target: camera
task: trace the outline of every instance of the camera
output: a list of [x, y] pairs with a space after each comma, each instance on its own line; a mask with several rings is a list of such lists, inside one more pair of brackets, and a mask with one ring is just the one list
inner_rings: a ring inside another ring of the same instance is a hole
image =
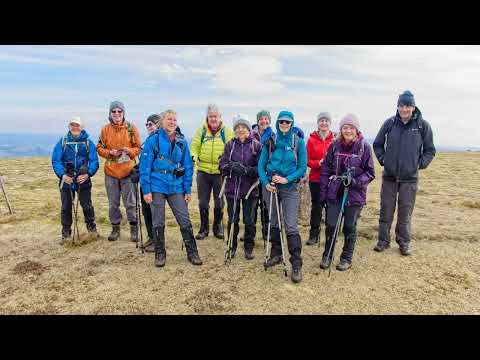
[[182, 177], [185, 173], [185, 168], [183, 167], [178, 167], [173, 170], [173, 174], [178, 178], [178, 177]]

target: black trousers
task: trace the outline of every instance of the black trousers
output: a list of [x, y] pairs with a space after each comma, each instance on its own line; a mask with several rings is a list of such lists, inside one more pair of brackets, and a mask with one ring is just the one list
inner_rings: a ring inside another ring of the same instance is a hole
[[260, 210], [260, 216], [262, 231], [262, 235], [265, 240], [267, 236], [268, 224], [268, 206], [264, 201], [263, 195], [262, 186], [260, 183], [258, 187], [259, 189], [259, 197], [257, 202], [255, 206], [254, 217], [254, 224], [258, 223], [257, 222], [258, 210]]
[[208, 174], [202, 171], [198, 171], [197, 176], [197, 190], [199, 205], [200, 209], [209, 209], [210, 196], [213, 190], [214, 202], [214, 209], [223, 209], [224, 205], [223, 202], [223, 198], [219, 200], [219, 196], [222, 185], [221, 174]]
[[146, 203], [143, 196], [144, 196], [143, 192], [140, 187], [140, 192], [141, 202], [142, 212], [144, 219], [145, 227], [146, 227], [149, 239], [154, 239], [153, 233], [153, 229], [152, 214], [150, 205]]
[[258, 202], [258, 198], [240, 199], [237, 200], [235, 211], [234, 210], [234, 198], [227, 198], [227, 205], [228, 219], [227, 234], [229, 234], [232, 224], [234, 225], [232, 237], [233, 237], [233, 248], [236, 249], [237, 245], [237, 238], [239, 230], [240, 211], [240, 207], [242, 208], [243, 222], [245, 226], [244, 243], [244, 247], [247, 249], [253, 249], [254, 245], [254, 241], [256, 233], [255, 222], [256, 207]]
[[78, 190], [76, 191], [71, 191], [69, 184], [64, 184], [64, 185], [60, 193], [62, 206], [61, 209], [61, 223], [64, 229], [70, 229], [72, 225], [72, 205], [74, 202], [78, 192], [79, 197], [79, 201], [83, 211], [85, 222], [87, 224], [95, 222], [95, 216], [94, 209], [91, 198], [91, 189], [92, 185], [90, 180], [87, 180], [86, 182], [80, 185]]
[[311, 195], [311, 207], [310, 230], [310, 237], [318, 237], [320, 232], [320, 228], [322, 217], [323, 208], [320, 202], [320, 183], [313, 182], [309, 182], [309, 186]]
[[[350, 206], [345, 206], [345, 210], [343, 222], [344, 246], [340, 258], [348, 262], [352, 262], [353, 255], [355, 244], [357, 237], [357, 230], [356, 228], [358, 217], [363, 207], [356, 205], [352, 205]], [[334, 232], [341, 208], [341, 198], [334, 202], [328, 202], [326, 218], [327, 222], [327, 239], [323, 256], [326, 257], [333, 239]], [[333, 244], [334, 247], [337, 244]]]

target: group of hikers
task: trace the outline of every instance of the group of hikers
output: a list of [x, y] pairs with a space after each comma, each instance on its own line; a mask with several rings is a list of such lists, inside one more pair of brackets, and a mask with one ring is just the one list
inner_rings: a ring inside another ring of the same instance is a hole
[[[148, 136], [142, 145], [138, 127], [126, 120], [124, 103], [114, 100], [109, 107], [109, 124], [102, 128], [97, 145], [91, 141], [79, 118], [69, 119], [67, 134], [56, 144], [52, 156], [52, 165], [60, 183], [61, 202], [62, 244], [72, 237], [72, 208], [76, 215], [74, 203], [76, 195], [82, 207], [88, 232], [96, 234], [95, 214], [91, 198], [92, 179], [99, 167], [98, 154], [105, 159], [105, 185], [109, 203], [109, 217], [112, 228], [108, 241], [119, 240], [121, 228], [120, 198], [122, 198], [130, 226], [130, 240], [139, 243], [139, 198], [148, 237], [144, 250], [155, 253], [155, 266], [162, 267], [166, 264], [165, 203], [169, 205], [179, 226], [188, 259], [193, 265], [203, 265], [196, 244], [210, 234], [209, 205], [212, 194], [214, 202], [212, 232], [217, 239], [227, 239], [226, 262], [235, 257], [239, 240], [243, 241], [244, 255], [247, 260], [254, 259], [257, 217], [260, 211], [261, 233], [266, 253], [264, 269], [283, 263], [286, 272], [284, 244], [286, 240], [291, 266], [291, 280], [296, 283], [302, 281], [302, 242], [298, 227], [299, 203], [299, 183], [310, 167], [309, 186], [311, 197], [310, 231], [306, 245], [318, 244], [323, 216], [325, 220], [325, 246], [320, 263], [321, 269], [330, 269], [336, 240], [341, 230], [344, 235], [344, 245], [336, 269], [343, 272], [351, 267], [357, 234], [357, 222], [362, 209], [366, 204], [367, 186], [376, 177], [371, 146], [365, 141], [358, 117], [351, 113], [341, 118], [338, 133], [331, 130], [332, 116], [326, 111], [317, 115], [317, 127], [305, 142], [304, 132], [295, 125], [294, 113], [285, 110], [280, 111], [273, 125], [270, 112], [264, 109], [257, 114], [256, 123], [252, 125], [247, 115], [239, 114], [233, 118], [233, 130], [226, 126], [217, 104], [209, 104], [204, 118], [190, 145], [178, 126], [177, 112], [170, 110], [148, 116], [145, 124]], [[373, 143], [373, 151], [383, 169], [378, 237], [374, 251], [382, 252], [390, 246], [390, 230], [397, 206], [396, 241], [403, 256], [410, 255], [411, 223], [418, 183], [418, 169], [426, 169], [435, 156], [432, 131], [428, 122], [424, 120], [412, 93], [407, 90], [398, 97], [396, 114], [383, 123]], [[195, 167], [200, 220], [199, 232], [195, 236], [187, 207], [191, 199], [194, 169]], [[227, 205], [227, 226], [224, 230], [224, 197]], [[244, 228], [243, 237], [239, 238], [241, 211]]]

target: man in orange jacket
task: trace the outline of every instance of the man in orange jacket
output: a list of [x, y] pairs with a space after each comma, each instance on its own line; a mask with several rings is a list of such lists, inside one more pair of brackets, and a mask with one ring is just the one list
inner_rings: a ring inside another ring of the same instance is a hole
[[119, 239], [120, 235], [120, 225], [122, 218], [120, 210], [120, 198], [122, 196], [131, 230], [131, 241], [138, 242], [138, 230], [135, 203], [135, 184], [131, 183], [130, 174], [141, 149], [141, 140], [139, 132], [136, 126], [125, 120], [125, 108], [122, 102], [118, 101], [114, 101], [110, 104], [109, 113], [109, 119], [110, 123], [102, 128], [97, 147], [97, 151], [100, 156], [106, 159], [104, 169], [106, 190], [109, 202], [109, 218], [112, 225], [112, 231], [108, 238], [109, 241], [114, 241]]

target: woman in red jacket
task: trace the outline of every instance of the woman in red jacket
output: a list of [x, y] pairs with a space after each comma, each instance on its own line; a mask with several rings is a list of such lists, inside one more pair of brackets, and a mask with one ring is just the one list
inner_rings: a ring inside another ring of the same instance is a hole
[[322, 209], [324, 205], [320, 200], [320, 171], [321, 165], [329, 147], [334, 140], [334, 133], [330, 131], [331, 121], [331, 115], [327, 112], [321, 112], [317, 117], [317, 123], [318, 129], [310, 134], [307, 144], [307, 151], [308, 167], [311, 169], [309, 179], [309, 186], [311, 194], [311, 207], [310, 234], [306, 245], [313, 245], [319, 241], [320, 227], [322, 216]]

